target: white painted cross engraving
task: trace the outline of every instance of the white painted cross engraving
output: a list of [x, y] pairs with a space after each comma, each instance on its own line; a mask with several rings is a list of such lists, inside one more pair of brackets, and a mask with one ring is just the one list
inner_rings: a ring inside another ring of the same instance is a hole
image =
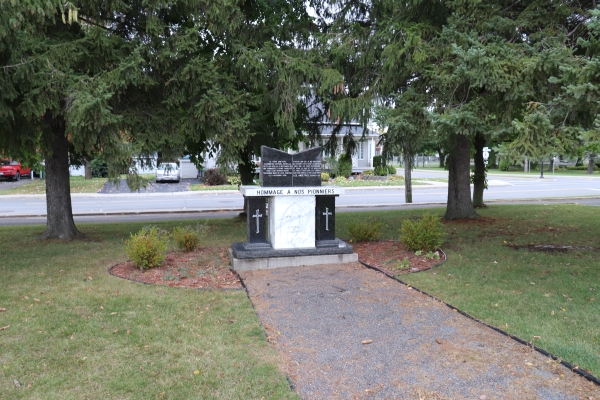
[[326, 216], [326, 231], [329, 231], [328, 224], [328, 217], [333, 214], [332, 213], [328, 211], [328, 207], [324, 208], [327, 210], [322, 214], [325, 216]]
[[255, 216], [256, 220], [256, 233], [259, 233], [259, 218], [264, 216], [261, 214], [259, 214], [259, 209], [257, 209], [255, 215], [252, 215], [253, 219]]

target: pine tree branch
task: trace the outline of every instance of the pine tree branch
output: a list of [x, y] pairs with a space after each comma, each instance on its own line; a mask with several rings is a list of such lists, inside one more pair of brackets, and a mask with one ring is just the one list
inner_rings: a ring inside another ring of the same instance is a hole
[[501, 11], [502, 12], [504, 12], [508, 10], [514, 6], [521, 2], [521, 0], [518, 0], [512, 4]]
[[566, 37], [568, 37], [572, 35], [579, 27], [584, 21], [585, 23], [585, 20], [582, 20], [573, 30], [566, 35]]
[[34, 60], [32, 59], [28, 60], [26, 60], [20, 63], [11, 65], [4, 66], [1, 68], [5, 69], [14, 68], [18, 67], [22, 65], [24, 65]]
[[114, 32], [113, 30], [107, 27], [94, 22], [81, 16], [78, 16], [79, 19], [91, 25], [99, 27], [104, 29], [110, 32]]

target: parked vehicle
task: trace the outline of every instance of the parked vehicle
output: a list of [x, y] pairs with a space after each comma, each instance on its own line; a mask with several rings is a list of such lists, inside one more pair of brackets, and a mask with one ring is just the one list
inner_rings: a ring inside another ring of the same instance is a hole
[[21, 166], [20, 162], [12, 160], [6, 159], [2, 159], [0, 162], [0, 178], [11, 179], [15, 181], [19, 181], [22, 175], [26, 175], [31, 177], [31, 169]]
[[180, 182], [180, 169], [176, 163], [162, 163], [157, 166], [155, 181], [158, 182], [169, 181], [176, 182]]

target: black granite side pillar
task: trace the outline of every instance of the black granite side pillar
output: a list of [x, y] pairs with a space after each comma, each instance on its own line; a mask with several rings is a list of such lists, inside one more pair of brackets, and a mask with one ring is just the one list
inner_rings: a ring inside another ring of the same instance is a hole
[[316, 207], [315, 214], [316, 218], [315, 235], [317, 246], [321, 245], [332, 244], [335, 239], [335, 196], [316, 196]]
[[247, 243], [254, 244], [263, 243], [267, 243], [266, 230], [266, 221], [267, 217], [266, 210], [266, 197], [245, 197], [247, 220]]

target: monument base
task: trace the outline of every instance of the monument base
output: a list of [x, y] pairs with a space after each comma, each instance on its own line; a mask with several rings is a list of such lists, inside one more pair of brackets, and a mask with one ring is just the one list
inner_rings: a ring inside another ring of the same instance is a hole
[[354, 253], [352, 246], [341, 240], [336, 238], [335, 240], [325, 240], [316, 242], [316, 247], [304, 248], [273, 249], [271, 245], [267, 243], [259, 243], [233, 242], [231, 248], [235, 257], [239, 259], [269, 258], [276, 257], [314, 256], [338, 254], [349, 254]]
[[238, 271], [243, 271], [267, 269], [304, 266], [324, 264], [338, 264], [358, 262], [358, 255], [352, 251], [352, 253], [336, 254], [310, 255], [284, 256], [256, 258], [245, 258], [241, 259], [234, 256], [234, 251], [231, 247], [229, 250], [229, 257], [233, 270]]

